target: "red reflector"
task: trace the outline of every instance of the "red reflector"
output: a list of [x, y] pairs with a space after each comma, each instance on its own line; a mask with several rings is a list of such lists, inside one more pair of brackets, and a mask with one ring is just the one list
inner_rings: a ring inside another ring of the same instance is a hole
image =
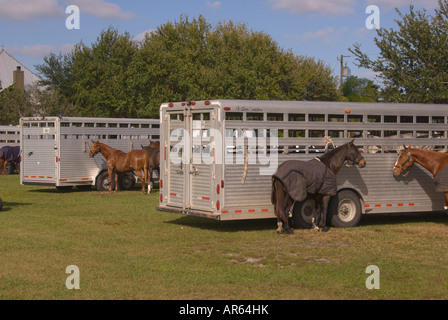
[[218, 184], [216, 188], [216, 191], [219, 196], [220, 190], [220, 185]]
[[220, 203], [221, 202], [217, 201], [216, 206], [217, 210], [220, 210]]
[[221, 180], [221, 188], [224, 188], [224, 180]]
[[173, 102], [172, 104], [171, 102], [169, 105], [170, 108], [174, 106]]
[[193, 101], [192, 103], [191, 101], [191, 105], [194, 105], [192, 106], [196, 105], [196, 102]]
[[163, 188], [163, 180], [160, 180], [160, 186], [158, 187]]
[[163, 196], [164, 195], [160, 194], [160, 202], [163, 202]]
[[184, 102], [182, 102], [181, 105], [184, 106], [187, 104]]
[[230, 111], [232, 109], [229, 107], [224, 107], [223, 109], [226, 111]]
[[205, 105], [210, 105], [210, 101], [205, 101]]

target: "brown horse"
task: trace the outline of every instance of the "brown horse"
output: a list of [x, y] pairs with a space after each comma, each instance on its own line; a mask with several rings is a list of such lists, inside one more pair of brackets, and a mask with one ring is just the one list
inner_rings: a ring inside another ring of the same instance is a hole
[[407, 147], [403, 145], [404, 149], [399, 154], [398, 159], [393, 168], [393, 175], [397, 177], [401, 175], [407, 176], [414, 163], [416, 162], [433, 174], [436, 190], [436, 192], [444, 192], [445, 194], [444, 206], [446, 211], [448, 212], [448, 154], [425, 149], [412, 148], [412, 146]]
[[109, 194], [112, 190], [113, 175], [115, 172], [115, 190], [117, 193], [118, 187], [118, 173], [130, 172], [134, 172], [138, 175], [142, 182], [142, 194], [145, 194], [145, 185], [147, 180], [149, 161], [147, 154], [141, 150], [134, 150], [128, 153], [124, 153], [123, 151], [115, 149], [105, 144], [92, 140], [92, 145], [89, 153], [89, 157], [94, 157], [98, 152], [102, 154], [106, 160], [109, 177]]
[[362, 168], [366, 166], [366, 162], [361, 153], [352, 141], [351, 141], [317, 158], [306, 162], [297, 160], [293, 160], [287, 161], [281, 164], [272, 179], [273, 183], [272, 188], [271, 200], [274, 205], [277, 218], [278, 227], [277, 232], [281, 233], [284, 227], [287, 233], [292, 234], [293, 232], [289, 227], [288, 219], [284, 212], [289, 208], [292, 209], [295, 203], [304, 201], [310, 197], [315, 199], [316, 205], [316, 224], [313, 223], [314, 229], [326, 232], [326, 221], [328, 206], [331, 196], [336, 195], [337, 190], [336, 181], [336, 175], [344, 163], [348, 161]]
[[154, 169], [158, 170], [160, 175], [160, 146], [159, 142], [155, 141], [150, 141], [150, 144], [146, 147], [142, 145], [142, 150], [147, 154], [149, 161], [149, 168], [148, 170], [149, 176], [148, 193], [150, 193], [150, 182], [152, 179], [153, 171]]

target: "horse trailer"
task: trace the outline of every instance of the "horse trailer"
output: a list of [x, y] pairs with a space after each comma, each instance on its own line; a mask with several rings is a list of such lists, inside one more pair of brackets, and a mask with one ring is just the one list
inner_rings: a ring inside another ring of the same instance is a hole
[[[61, 117], [31, 117], [20, 119], [21, 137], [21, 160], [20, 183], [24, 185], [32, 185], [55, 186], [62, 189], [69, 188], [76, 186], [81, 189], [87, 189], [94, 185], [100, 191], [108, 190], [109, 181], [106, 162], [103, 156], [99, 155], [93, 158], [89, 158], [89, 150], [93, 140], [98, 140], [114, 148], [126, 152], [149, 145], [150, 140], [159, 140], [159, 119], [123, 119], [101, 118]], [[120, 175], [119, 182], [120, 189], [131, 189], [136, 181], [136, 176], [132, 173]]]
[[[363, 213], [374, 213], [442, 211], [444, 194], [435, 192], [432, 175], [417, 165], [407, 177], [394, 177], [392, 172], [399, 147], [405, 145], [419, 146], [445, 152], [448, 144], [447, 135], [448, 107], [436, 105], [334, 102], [217, 100], [213, 101], [193, 101], [162, 104], [160, 109], [161, 137], [160, 196], [158, 209], [220, 220], [231, 220], [275, 218], [274, 208], [271, 201], [272, 176], [280, 163], [289, 160], [310, 160], [332, 148], [353, 140], [356, 146], [362, 150], [367, 164], [366, 168], [344, 166], [337, 175], [337, 195], [330, 200], [329, 219], [333, 226], [348, 227], [357, 225]], [[291, 211], [294, 226], [310, 227], [315, 211], [314, 200], [310, 198], [301, 203], [296, 203]]]

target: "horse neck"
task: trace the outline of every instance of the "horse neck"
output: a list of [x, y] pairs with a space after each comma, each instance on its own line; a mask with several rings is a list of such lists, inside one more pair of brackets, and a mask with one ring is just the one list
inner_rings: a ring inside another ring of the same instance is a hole
[[429, 150], [415, 149], [410, 148], [410, 152], [415, 162], [416, 162], [429, 171], [434, 175], [436, 174], [447, 165], [448, 161], [448, 157], [444, 157], [444, 154]]
[[100, 147], [100, 152], [104, 157], [104, 158], [108, 159], [112, 154], [112, 153], [116, 150], [111, 147], [102, 143], [99, 143]]
[[340, 170], [345, 161], [345, 155], [347, 147], [346, 146], [342, 146], [342, 147], [337, 148], [325, 154], [319, 158], [321, 162], [322, 162], [327, 165], [331, 171], [335, 174]]

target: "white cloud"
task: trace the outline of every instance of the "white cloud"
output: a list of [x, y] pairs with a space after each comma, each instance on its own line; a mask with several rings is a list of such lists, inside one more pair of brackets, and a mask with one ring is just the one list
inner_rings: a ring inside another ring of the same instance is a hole
[[86, 13], [90, 14], [95, 17], [103, 19], [131, 19], [137, 16], [133, 12], [125, 11], [119, 6], [115, 4], [109, 3], [103, 0], [68, 0], [67, 3], [70, 2], [69, 4], [78, 6], [80, 10], [80, 14]]
[[154, 29], [150, 29], [148, 30], [147, 30], [135, 36], [134, 36], [132, 40], [139, 42], [144, 40], [147, 33], [150, 35], [156, 31]]
[[377, 5], [380, 9], [390, 10], [396, 8], [402, 9], [404, 8], [408, 8], [412, 4], [416, 6], [423, 7], [431, 10], [437, 7], [438, 7], [438, 1], [436, 0], [368, 0], [366, 4], [373, 5]]
[[215, 10], [219, 9], [221, 5], [221, 2], [219, 1], [212, 2], [208, 1], [206, 1], [206, 4], [208, 8]]
[[0, 18], [9, 20], [22, 21], [30, 21], [41, 18], [60, 18], [64, 16], [64, 9], [59, 5], [57, 0], [41, 0], [37, 1], [33, 0], [0, 0]]
[[320, 14], [343, 15], [350, 14], [354, 12], [354, 8], [357, 4], [357, 0], [268, 0], [274, 8], [287, 10], [295, 14], [299, 14], [316, 13]]
[[68, 53], [72, 51], [75, 45], [71, 44], [64, 44], [59, 46], [44, 44], [36, 44], [38, 45], [20, 47], [16, 46], [12, 47], [6, 47], [6, 51], [12, 55], [24, 55], [29, 57], [38, 58], [42, 58], [51, 53]]

